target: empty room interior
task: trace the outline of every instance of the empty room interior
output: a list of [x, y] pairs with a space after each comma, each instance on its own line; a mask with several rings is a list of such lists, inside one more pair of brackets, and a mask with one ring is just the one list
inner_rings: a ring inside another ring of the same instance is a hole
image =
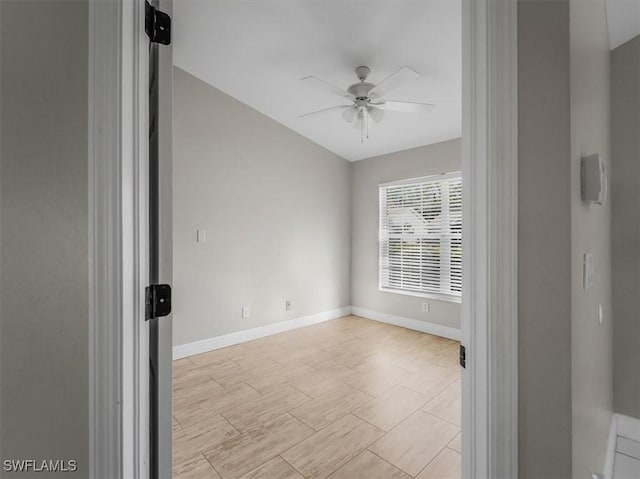
[[461, 388], [459, 362], [462, 266], [461, 89], [461, 3], [444, 1], [405, 4], [344, 2], [175, 2], [173, 184], [174, 359], [173, 376], [174, 477], [270, 478], [460, 478]]

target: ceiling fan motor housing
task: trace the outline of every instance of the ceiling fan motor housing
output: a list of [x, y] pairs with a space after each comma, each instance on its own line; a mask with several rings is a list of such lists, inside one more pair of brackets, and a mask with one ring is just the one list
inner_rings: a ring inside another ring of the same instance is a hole
[[362, 81], [363, 82], [356, 83], [350, 86], [347, 90], [352, 95], [357, 99], [365, 99], [369, 98], [369, 93], [375, 86], [374, 84]]

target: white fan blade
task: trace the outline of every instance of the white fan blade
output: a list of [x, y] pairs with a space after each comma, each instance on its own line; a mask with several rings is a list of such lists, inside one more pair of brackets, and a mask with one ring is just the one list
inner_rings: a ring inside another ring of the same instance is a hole
[[396, 111], [405, 112], [411, 112], [416, 113], [428, 111], [436, 106], [433, 104], [423, 103], [419, 102], [403, 101], [386, 100], [379, 103], [372, 103], [371, 105], [384, 110]]
[[369, 93], [372, 94], [376, 97], [383, 97], [403, 84], [420, 76], [421, 75], [407, 66], [403, 66], [374, 87]]
[[336, 106], [316, 111], [304, 114], [297, 117], [298, 118], [308, 118], [323, 114], [329, 112], [333, 111], [337, 111], [350, 108], [353, 107], [350, 105], [339, 105], [341, 106]]
[[355, 106], [351, 106], [350, 108], [344, 109], [342, 114], [343, 118], [347, 123], [351, 123], [353, 122], [358, 111], [356, 107]]
[[327, 92], [346, 98], [350, 99], [354, 99], [355, 97], [346, 91], [336, 86], [312, 76], [309, 76], [301, 79], [303, 81], [307, 84], [312, 85]]
[[369, 106], [367, 109], [370, 116], [376, 123], [381, 121], [383, 119], [384, 115], [384, 110], [374, 106]]
[[357, 115], [353, 124], [353, 128], [357, 130], [361, 130], [363, 128], [364, 116], [363, 110], [357, 110]]

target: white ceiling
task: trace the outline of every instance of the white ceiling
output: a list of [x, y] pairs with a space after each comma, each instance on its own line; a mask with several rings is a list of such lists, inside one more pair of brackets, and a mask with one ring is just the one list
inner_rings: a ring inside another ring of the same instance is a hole
[[640, 0], [606, 0], [607, 17], [609, 32], [610, 46], [611, 50], [617, 47], [640, 34]]
[[[461, 0], [175, 0], [174, 5], [174, 63], [179, 67], [337, 154], [352, 161], [459, 137], [461, 133]], [[370, 139], [361, 145], [360, 133], [344, 122], [339, 111], [311, 119], [297, 119], [297, 115], [345, 103], [341, 99], [300, 82], [301, 77], [312, 75], [344, 88], [358, 80], [352, 70], [359, 65], [369, 66], [372, 72], [368, 80], [376, 84], [404, 64], [421, 73], [422, 77], [391, 93], [388, 99], [409, 100], [436, 103], [437, 107], [426, 113], [403, 113], [387, 111], [382, 123], [371, 125]]]

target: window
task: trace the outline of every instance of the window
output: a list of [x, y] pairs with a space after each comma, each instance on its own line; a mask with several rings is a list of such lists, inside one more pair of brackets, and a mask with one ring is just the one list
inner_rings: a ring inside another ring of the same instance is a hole
[[462, 180], [460, 172], [382, 184], [379, 188], [380, 210], [379, 239], [379, 278], [381, 290], [421, 296], [428, 296], [460, 302], [462, 277]]

